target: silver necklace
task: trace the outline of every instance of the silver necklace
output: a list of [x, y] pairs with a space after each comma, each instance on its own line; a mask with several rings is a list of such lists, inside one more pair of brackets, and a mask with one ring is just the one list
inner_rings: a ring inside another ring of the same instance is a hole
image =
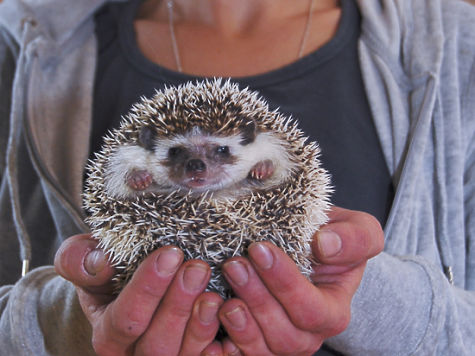
[[[182, 73], [182, 67], [180, 55], [178, 45], [177, 39], [175, 34], [174, 15], [174, 0], [167, 0], [168, 17], [168, 21], [170, 36], [172, 44], [172, 47], [175, 59], [175, 62], [178, 72]], [[314, 0], [310, 0], [308, 10], [307, 17], [299, 48], [297, 58], [300, 59], [303, 55], [308, 37], [313, 11], [314, 4]]]
[[168, 19], [169, 29], [172, 45], [173, 51], [178, 72], [182, 73], [182, 68], [180, 56], [175, 33], [174, 28], [174, 11], [173, 7], [174, 3], [173, 0], [169, 0], [167, 3], [168, 13]]
[[313, 11], [314, 4], [314, 0], [310, 0], [307, 16], [306, 22], [304, 30], [302, 37], [300, 46], [297, 58], [300, 59], [303, 55], [303, 54], [306, 44], [308, 37], [311, 22]]

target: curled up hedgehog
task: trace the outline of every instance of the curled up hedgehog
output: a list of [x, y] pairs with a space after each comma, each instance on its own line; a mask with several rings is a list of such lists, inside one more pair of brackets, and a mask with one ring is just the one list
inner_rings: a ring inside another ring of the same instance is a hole
[[220, 265], [230, 257], [244, 254], [250, 242], [266, 240], [278, 245], [295, 261], [302, 273], [308, 276], [311, 272], [310, 242], [315, 231], [327, 220], [326, 213], [329, 207], [329, 174], [320, 166], [318, 145], [309, 142], [293, 120], [270, 108], [257, 93], [217, 79], [167, 88], [133, 106], [118, 129], [111, 131], [105, 138], [103, 147], [89, 165], [84, 198], [87, 220], [95, 237], [117, 268], [115, 280], [117, 291], [123, 287], [143, 259], [153, 250], [166, 245], [174, 245], [183, 250], [187, 259], [201, 258], [211, 266], [212, 274], [208, 289], [228, 298], [231, 292], [220, 272]]

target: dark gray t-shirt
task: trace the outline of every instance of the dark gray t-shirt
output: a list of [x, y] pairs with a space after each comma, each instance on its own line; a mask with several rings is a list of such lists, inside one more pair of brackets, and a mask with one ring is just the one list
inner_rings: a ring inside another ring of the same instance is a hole
[[[332, 40], [316, 51], [282, 68], [260, 75], [241, 78], [230, 78], [241, 86], [256, 90], [267, 100], [270, 106], [298, 120], [300, 126], [311, 139], [318, 142], [322, 151], [321, 159], [325, 168], [330, 172], [335, 190], [331, 201], [336, 205], [351, 209], [365, 211], [377, 217], [384, 226], [393, 198], [393, 186], [373, 123], [361, 76], [357, 51], [357, 42], [360, 31], [360, 18], [357, 7], [352, 0], [341, 0], [342, 15], [337, 33]], [[91, 145], [94, 152], [101, 146], [101, 138], [110, 128], [118, 126], [121, 118], [141, 96], [151, 96], [166, 85], [176, 85], [204, 78], [191, 76], [166, 69], [146, 59], [137, 46], [133, 25], [133, 20], [139, 1], [107, 5], [97, 16], [96, 21], [99, 44], [99, 56], [96, 76], [93, 132]]]

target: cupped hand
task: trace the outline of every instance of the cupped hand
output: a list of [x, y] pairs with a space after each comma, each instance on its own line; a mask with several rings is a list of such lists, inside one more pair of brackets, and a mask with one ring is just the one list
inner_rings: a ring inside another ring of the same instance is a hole
[[175, 247], [164, 247], [153, 252], [141, 263], [131, 280], [117, 296], [112, 295], [111, 279], [115, 270], [108, 264], [104, 255], [90, 235], [77, 235], [66, 240], [58, 251], [55, 260], [55, 266], [58, 273], [76, 285], [80, 304], [92, 327], [93, 333], [92, 344], [97, 354], [102, 356], [141, 355], [199, 355], [202, 350], [221, 353], [222, 345], [213, 341], [219, 326], [217, 312], [223, 301], [216, 293], [203, 293], [210, 276], [210, 267], [202, 261], [192, 260], [183, 263], [183, 253]]
[[311, 282], [301, 274], [293, 261], [281, 250], [272, 244], [264, 242], [252, 244], [249, 248], [249, 258], [237, 257], [226, 262], [223, 267], [224, 274], [236, 293], [237, 298], [226, 301], [220, 309], [219, 316], [222, 323], [228, 332], [229, 338], [223, 342], [223, 349], [236, 354], [257, 355], [310, 355], [319, 349], [325, 339], [340, 333], [348, 326], [351, 313], [350, 307], [352, 298], [361, 282], [367, 260], [382, 251], [384, 243], [383, 231], [376, 219], [365, 213], [334, 207], [329, 214], [330, 222], [315, 235], [312, 247], [313, 254], [316, 262]]

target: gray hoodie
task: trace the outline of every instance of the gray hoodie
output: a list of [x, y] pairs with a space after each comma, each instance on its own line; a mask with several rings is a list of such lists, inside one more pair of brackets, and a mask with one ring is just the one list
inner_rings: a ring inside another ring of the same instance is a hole
[[[359, 0], [362, 17], [362, 31], [359, 44], [360, 61], [368, 98], [387, 164], [396, 188], [395, 200], [385, 229], [386, 243], [385, 252], [369, 261], [362, 283], [352, 302], [352, 319], [347, 331], [327, 341], [335, 350], [354, 355], [475, 355], [475, 7], [457, 0]], [[105, 0], [60, 1], [56, 0], [4, 0], [0, 4], [0, 169], [2, 177], [0, 192], [0, 279], [5, 286], [0, 287], [0, 355], [94, 355], [90, 344], [91, 330], [78, 305], [73, 286], [56, 275], [49, 265], [59, 244], [70, 235], [87, 231], [80, 202], [84, 164], [88, 154], [96, 49], [93, 14]], [[34, 267], [26, 276], [20, 279], [21, 261]]]

